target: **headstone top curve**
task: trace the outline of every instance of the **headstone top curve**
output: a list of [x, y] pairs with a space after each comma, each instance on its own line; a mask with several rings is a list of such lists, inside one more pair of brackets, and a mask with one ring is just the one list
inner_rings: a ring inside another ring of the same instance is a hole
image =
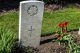
[[35, 2], [39, 2], [43, 3], [45, 2], [39, 1], [22, 1], [19, 3], [24, 3]]

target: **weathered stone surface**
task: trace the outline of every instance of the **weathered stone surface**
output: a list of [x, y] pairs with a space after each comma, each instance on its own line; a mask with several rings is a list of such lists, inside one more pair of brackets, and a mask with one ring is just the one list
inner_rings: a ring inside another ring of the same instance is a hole
[[19, 40], [20, 40], [22, 45], [27, 47], [28, 46], [35, 47], [39, 46], [40, 42], [41, 28], [42, 24], [42, 20], [44, 8], [44, 3], [40, 1], [22, 1], [24, 2], [20, 2], [20, 18], [19, 22], [20, 20], [19, 25]]

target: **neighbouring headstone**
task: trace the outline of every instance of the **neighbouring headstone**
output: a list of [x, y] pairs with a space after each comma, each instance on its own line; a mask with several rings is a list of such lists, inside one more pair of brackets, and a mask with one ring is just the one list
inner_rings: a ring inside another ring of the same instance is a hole
[[23, 46], [27, 47], [28, 46], [35, 47], [39, 46], [40, 42], [41, 31], [42, 23], [43, 14], [44, 8], [44, 2], [40, 1], [23, 1], [21, 2], [20, 3], [20, 8], [19, 21], [19, 40]]
[[79, 27], [78, 35], [80, 35], [80, 29]]

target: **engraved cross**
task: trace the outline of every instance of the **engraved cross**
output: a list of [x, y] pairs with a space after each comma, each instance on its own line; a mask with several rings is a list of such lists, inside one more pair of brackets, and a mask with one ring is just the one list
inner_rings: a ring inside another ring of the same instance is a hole
[[30, 31], [30, 38], [32, 34], [32, 31], [35, 30], [31, 27], [33, 26], [30, 26], [30, 30], [27, 31]]

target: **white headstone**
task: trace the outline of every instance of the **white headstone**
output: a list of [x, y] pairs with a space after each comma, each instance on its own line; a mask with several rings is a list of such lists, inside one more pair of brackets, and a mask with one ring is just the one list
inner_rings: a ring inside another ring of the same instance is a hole
[[21, 2], [20, 3], [20, 12], [19, 25], [19, 39], [22, 45], [27, 47], [28, 46], [35, 47], [39, 46], [40, 42], [41, 31], [42, 23], [43, 14], [44, 8], [44, 3], [40, 1], [23, 1]]
[[80, 29], [79, 27], [78, 35], [80, 35]]

